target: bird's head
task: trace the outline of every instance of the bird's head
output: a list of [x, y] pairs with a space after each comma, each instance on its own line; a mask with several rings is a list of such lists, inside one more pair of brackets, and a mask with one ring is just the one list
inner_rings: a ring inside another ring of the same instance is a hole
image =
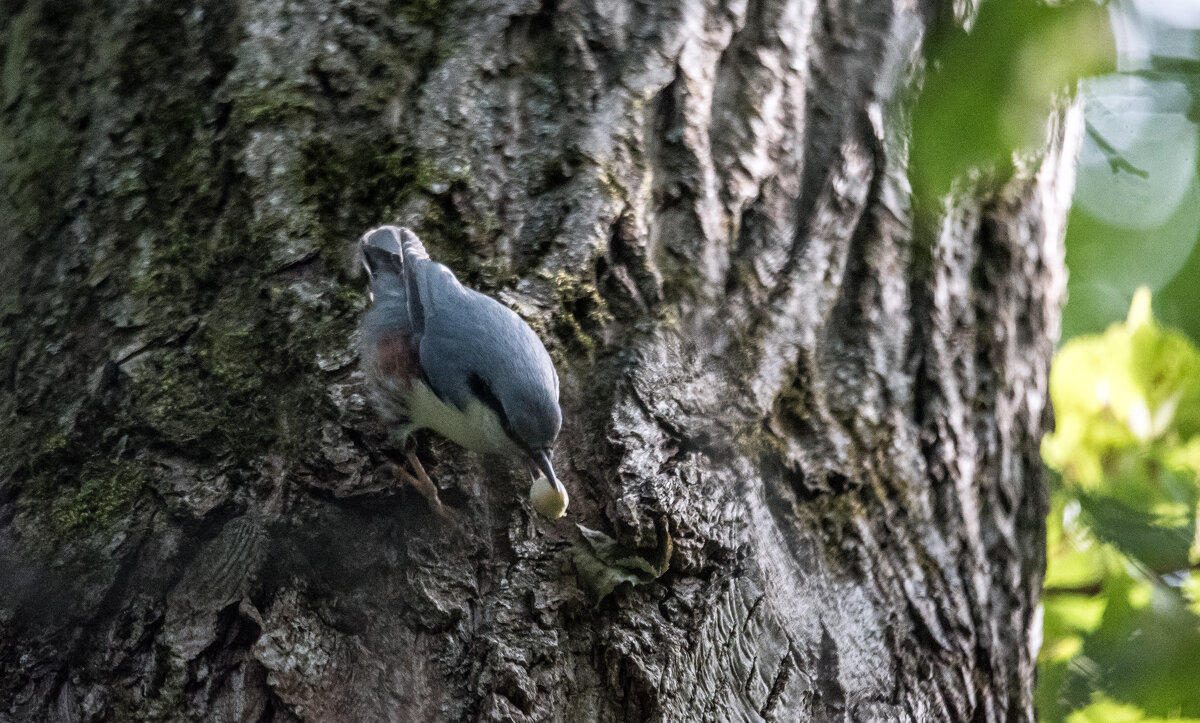
[[557, 400], [533, 397], [519, 400], [513, 404], [513, 410], [509, 414], [509, 434], [513, 441], [525, 455], [532, 472], [544, 474], [548, 481], [557, 489], [562, 487], [555, 474], [551, 460], [552, 451], [561, 425], [561, 413]]
[[522, 455], [534, 479], [530, 497], [538, 512], [552, 519], [560, 517], [566, 509], [569, 497], [565, 487], [557, 477], [552, 462], [553, 448], [561, 427], [562, 415], [558, 400], [558, 379], [547, 357], [546, 364], [499, 365], [493, 378], [487, 381], [480, 376], [472, 378], [471, 391], [496, 413], [509, 441]]
[[553, 468], [551, 458], [554, 445], [561, 427], [562, 416], [557, 397], [557, 384], [553, 389], [543, 383], [532, 382], [524, 385], [514, 385], [507, 399], [500, 400], [505, 409], [508, 424], [506, 431], [512, 441], [525, 456], [532, 472], [544, 474], [548, 481], [556, 488], [562, 489]]

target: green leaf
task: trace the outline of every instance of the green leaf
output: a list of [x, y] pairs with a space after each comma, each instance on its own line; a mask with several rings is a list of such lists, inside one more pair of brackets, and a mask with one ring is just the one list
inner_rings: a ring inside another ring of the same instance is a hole
[[[1099, 585], [1107, 573], [1109, 563], [1106, 559], [1106, 548], [1095, 541], [1080, 521], [1081, 505], [1061, 490], [1056, 490], [1052, 496], [1052, 507], [1047, 519], [1047, 543], [1048, 559], [1045, 586], [1048, 590], [1059, 589], [1077, 589]], [[1046, 637], [1048, 643], [1050, 638], [1048, 633]]]
[[1188, 609], [1179, 593], [1162, 585], [1140, 581], [1128, 576], [1117, 576], [1105, 591], [1109, 600], [1100, 627], [1084, 641], [1082, 656], [1092, 662], [1098, 688], [1111, 699], [1138, 706], [1148, 714], [1158, 716], [1200, 716], [1200, 619]]
[[1153, 717], [1147, 717], [1146, 713], [1138, 706], [1116, 702], [1102, 695], [1096, 695], [1088, 706], [1073, 713], [1066, 718], [1067, 723], [1156, 723], [1170, 721], [1174, 723], [1187, 723], [1187, 721], [1196, 721], [1200, 719], [1171, 717], [1167, 718]]
[[[1060, 472], [1067, 483], [1094, 490], [1107, 479], [1135, 477], [1153, 483], [1159, 482], [1153, 468], [1160, 466], [1190, 475], [1189, 485], [1200, 471], [1200, 450], [1191, 454], [1193, 439], [1200, 431], [1200, 354], [1182, 334], [1158, 325], [1150, 313], [1150, 291], [1143, 289], [1136, 294], [1126, 323], [1112, 324], [1104, 334], [1081, 336], [1069, 341], [1055, 357], [1051, 372], [1050, 391], [1056, 415], [1056, 430], [1043, 440], [1042, 455], [1048, 466]], [[1164, 498], [1156, 484], [1147, 484], [1142, 491], [1156, 500]], [[1145, 466], [1140, 477], [1127, 468], [1132, 462]], [[1177, 491], [1168, 497], [1180, 500]], [[1119, 469], [1123, 475], [1110, 474]]]
[[1102, 618], [1106, 603], [1104, 598], [1093, 595], [1073, 593], [1047, 594], [1043, 604], [1043, 645], [1039, 655], [1041, 661], [1065, 661], [1076, 655], [1082, 648], [1084, 637], [1098, 626]]
[[931, 204], [945, 195], [955, 180], [963, 177], [970, 169], [1008, 166], [1015, 150], [1042, 145], [1045, 124], [1056, 95], [1073, 90], [1080, 77], [1108, 71], [1114, 64], [1113, 42], [1105, 12], [1092, 2], [1073, 2], [1052, 7], [1032, 0], [989, 0], [982, 4], [978, 17], [968, 33], [949, 25], [934, 32], [926, 45], [927, 75], [914, 111], [910, 179], [917, 198]]
[[1110, 543], [1126, 554], [1136, 559], [1152, 571], [1172, 571], [1186, 569], [1189, 564], [1189, 553], [1195, 533], [1193, 516], [1172, 520], [1134, 509], [1109, 497], [1083, 494], [1079, 496], [1085, 513], [1089, 519], [1089, 526], [1099, 540]]

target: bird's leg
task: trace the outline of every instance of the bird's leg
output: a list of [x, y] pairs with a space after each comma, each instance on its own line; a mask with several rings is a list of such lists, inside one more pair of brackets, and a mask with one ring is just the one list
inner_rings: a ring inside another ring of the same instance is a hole
[[415, 452], [411, 450], [406, 453], [410, 467], [415, 474], [408, 474], [413, 484], [427, 499], [439, 514], [446, 516], [445, 508], [438, 495], [438, 489], [429, 477]]
[[418, 460], [415, 459], [415, 454], [410, 453], [409, 458], [410, 462], [418, 472], [416, 476], [397, 464], [389, 465], [394, 475], [403, 483], [410, 485], [422, 495], [436, 514], [445, 519], [451, 519], [450, 510], [440, 501], [437, 488], [424, 471]]
[[441, 502], [437, 487], [428, 476], [415, 452], [415, 444], [410, 440], [414, 439], [410, 436], [405, 442], [407, 460], [412, 471], [407, 470], [397, 465], [391, 465], [396, 476], [416, 489], [426, 500], [435, 513], [444, 519], [453, 519], [450, 510]]

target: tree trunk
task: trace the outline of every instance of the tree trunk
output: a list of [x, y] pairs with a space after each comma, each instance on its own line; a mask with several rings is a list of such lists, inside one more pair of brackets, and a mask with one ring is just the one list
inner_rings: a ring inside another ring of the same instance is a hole
[[[1061, 228], [1071, 188], [1071, 115], [1054, 120], [1046, 151], [1013, 179], [964, 194], [929, 230], [913, 222], [905, 176], [905, 100], [933, 3], [832, 0], [355, 0], [14, 0], [0, 10], [3, 69], [0, 114], [0, 369], [0, 720], [781, 720], [1030, 720], [1046, 503], [1037, 446], [1049, 416], [1046, 384], [1062, 286]], [[565, 422], [555, 461], [573, 499], [567, 517], [551, 524], [529, 512], [526, 473], [424, 436], [418, 451], [457, 519], [442, 521], [389, 468], [404, 456], [365, 402], [353, 333], [367, 300], [352, 249], [359, 233], [380, 222], [407, 223], [463, 281], [508, 303], [544, 337], [561, 375]]]

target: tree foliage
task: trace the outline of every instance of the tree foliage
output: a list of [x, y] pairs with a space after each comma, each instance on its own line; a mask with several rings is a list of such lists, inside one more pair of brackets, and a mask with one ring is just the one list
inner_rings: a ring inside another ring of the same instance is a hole
[[1104, 334], [1079, 336], [1063, 346], [1051, 370], [1051, 393], [1056, 412], [1056, 430], [1043, 441], [1043, 459], [1060, 475], [1050, 517], [1040, 697], [1041, 709], [1047, 720], [1059, 720], [1076, 708], [1071, 720], [1142, 720], [1144, 716], [1200, 716], [1200, 576], [1195, 565], [1200, 559], [1196, 525], [1200, 470], [1200, 353], [1184, 335], [1158, 325], [1151, 314], [1149, 289], [1138, 291], [1125, 322], [1113, 324]]

